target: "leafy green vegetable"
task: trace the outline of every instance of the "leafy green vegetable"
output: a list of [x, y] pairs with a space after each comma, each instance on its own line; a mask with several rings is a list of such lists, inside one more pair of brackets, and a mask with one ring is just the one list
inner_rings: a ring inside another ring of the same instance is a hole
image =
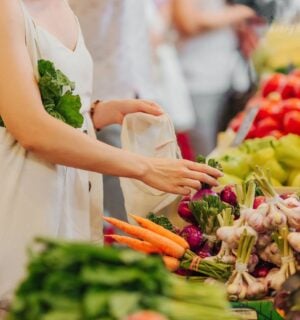
[[194, 201], [190, 203], [190, 208], [195, 218], [199, 225], [201, 230], [206, 234], [214, 234], [216, 230], [219, 226], [219, 222], [217, 217], [222, 211], [228, 207], [225, 203], [221, 201], [221, 199], [217, 196], [210, 195], [206, 197], [199, 201]]
[[61, 120], [75, 128], [80, 128], [83, 123], [83, 116], [80, 114], [81, 102], [80, 96], [72, 94], [75, 88], [75, 84], [68, 79], [60, 70], [56, 70], [53, 63], [49, 61], [41, 60], [38, 63], [38, 68], [40, 76], [39, 87], [43, 103], [45, 108], [49, 114], [58, 119]]
[[[42, 60], [38, 60], [38, 69], [40, 77], [38, 84], [43, 104], [45, 109], [51, 116], [64, 122], [75, 128], [80, 128], [83, 123], [83, 117], [80, 112], [81, 106], [81, 100], [79, 95], [74, 95], [73, 93], [75, 89], [75, 83], [69, 80], [65, 74], [55, 68], [54, 64], [50, 61]], [[5, 126], [3, 121], [0, 116], [0, 126], [4, 127]]]
[[[168, 272], [159, 256], [149, 256], [126, 249], [118, 249], [114, 247], [106, 247], [102, 248], [88, 243], [80, 243], [64, 242], [46, 239], [39, 239], [37, 243], [39, 251], [30, 250], [31, 261], [29, 265], [27, 277], [16, 291], [16, 296], [8, 320], [121, 320], [133, 313], [140, 310], [151, 310], [161, 312], [171, 320], [183, 319], [188, 320], [196, 320], [200, 319], [213, 320], [217, 318], [221, 320], [233, 320], [234, 316], [230, 312], [226, 301], [224, 288], [194, 282], [190, 283]], [[182, 315], [186, 309], [186, 316]]]
[[162, 215], [159, 216], [154, 214], [155, 213], [149, 213], [148, 217], [146, 218], [153, 222], [163, 227], [168, 230], [173, 232], [176, 233], [176, 229], [167, 217]]

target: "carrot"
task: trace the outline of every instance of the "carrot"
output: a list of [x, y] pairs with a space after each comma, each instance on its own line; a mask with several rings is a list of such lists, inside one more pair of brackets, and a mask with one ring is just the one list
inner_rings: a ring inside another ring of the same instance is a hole
[[128, 234], [133, 236], [139, 239], [149, 242], [159, 249], [163, 254], [177, 258], [182, 258], [185, 253], [185, 249], [173, 241], [158, 234], [152, 231], [143, 228], [139, 226], [134, 226], [127, 223], [114, 218], [106, 217], [103, 219], [108, 222], [117, 228], [123, 231]]
[[166, 267], [169, 271], [174, 272], [178, 270], [180, 266], [180, 264], [179, 260], [173, 257], [167, 256], [163, 256], [162, 258], [164, 263]]
[[188, 249], [190, 248], [188, 242], [183, 238], [170, 231], [159, 225], [147, 219], [137, 216], [130, 214], [131, 217], [142, 227], [154, 232], [171, 240], [175, 242], [179, 245], [183, 247], [184, 249]]
[[159, 249], [158, 249], [150, 243], [145, 241], [143, 241], [133, 238], [124, 236], [116, 235], [109, 235], [107, 236], [113, 239], [120, 244], [122, 244], [126, 245], [132, 249], [143, 253], [149, 254], [158, 253], [158, 254], [161, 253]]

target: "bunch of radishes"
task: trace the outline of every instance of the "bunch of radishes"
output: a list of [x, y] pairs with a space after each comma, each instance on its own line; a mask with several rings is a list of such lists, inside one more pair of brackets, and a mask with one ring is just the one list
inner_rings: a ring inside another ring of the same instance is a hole
[[[190, 198], [184, 198], [179, 205], [177, 214], [190, 224], [182, 230], [181, 235], [189, 242], [191, 249], [203, 258], [216, 260], [233, 265], [233, 273], [227, 283], [228, 295], [231, 300], [262, 298], [271, 290], [278, 290], [283, 282], [299, 268], [297, 261], [300, 251], [300, 198], [295, 194], [280, 196], [276, 193], [267, 176], [261, 169], [257, 168], [255, 178], [242, 186], [227, 186], [219, 194], [208, 188], [203, 189]], [[258, 187], [264, 196], [255, 197]]]

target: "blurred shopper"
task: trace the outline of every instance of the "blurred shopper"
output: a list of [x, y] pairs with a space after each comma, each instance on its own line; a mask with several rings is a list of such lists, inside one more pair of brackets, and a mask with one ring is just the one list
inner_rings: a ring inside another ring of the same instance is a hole
[[174, 124], [179, 145], [184, 159], [195, 160], [195, 156], [191, 147], [189, 132], [195, 125], [195, 115], [189, 93], [179, 60], [175, 45], [175, 39], [172, 24], [172, 4], [173, 0], [143, 0], [147, 2], [147, 13], [150, 29], [151, 41], [153, 52], [154, 86], [156, 98], [170, 116]]
[[[149, 31], [146, 20], [146, 0], [69, 0], [72, 8], [79, 19], [85, 36], [85, 40], [94, 60], [94, 91], [95, 99], [99, 98], [104, 99], [128, 99], [138, 97], [144, 99], [154, 99], [153, 81], [151, 67], [151, 52], [149, 38]], [[104, 192], [105, 196], [104, 205], [105, 211], [114, 216], [121, 218], [126, 219], [123, 197], [120, 186], [119, 179], [111, 176], [104, 176]], [[103, 130], [98, 135], [98, 139], [116, 147], [120, 147], [120, 126], [113, 126]]]
[[[184, 72], [191, 95], [197, 118], [197, 124], [192, 136], [193, 140], [193, 145], [197, 153], [208, 154], [215, 146], [218, 123], [218, 117], [222, 111], [228, 92], [233, 88], [238, 91], [246, 91], [250, 86], [248, 66], [240, 50], [239, 37], [236, 30], [237, 26], [242, 31], [243, 24], [248, 20], [256, 17], [255, 12], [248, 7], [241, 5], [228, 5], [225, 0], [174, 0], [174, 21], [180, 35], [179, 53]], [[243, 45], [244, 49], [251, 50], [249, 39], [244, 37], [243, 41], [248, 41], [247, 46]], [[250, 52], [245, 52], [246, 57]]]

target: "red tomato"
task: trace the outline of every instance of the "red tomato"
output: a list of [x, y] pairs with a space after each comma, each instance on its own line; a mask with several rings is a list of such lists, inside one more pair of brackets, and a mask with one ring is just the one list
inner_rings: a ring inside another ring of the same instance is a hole
[[281, 103], [281, 114], [282, 116], [291, 111], [300, 111], [300, 99], [295, 98], [291, 98], [291, 99], [286, 100]]
[[263, 97], [267, 97], [270, 93], [276, 92], [280, 92], [281, 94], [282, 89], [286, 83], [287, 81], [287, 76], [279, 73], [276, 73], [272, 75], [262, 84], [262, 95]]
[[279, 128], [279, 122], [274, 119], [270, 117], [268, 117], [266, 118], [261, 120], [257, 123], [256, 130], [256, 137], [260, 137], [259, 138], [267, 136], [271, 131], [278, 130]]
[[280, 139], [283, 135], [284, 137], [284, 132], [283, 132], [280, 130], [273, 130], [269, 132], [268, 136], [272, 136], [278, 139]]
[[283, 122], [284, 124], [284, 128], [286, 133], [291, 133], [295, 134], [300, 135], [300, 111], [292, 111], [290, 112], [285, 114]]
[[281, 93], [282, 99], [284, 100], [292, 98], [297, 97], [300, 91], [300, 78], [299, 78], [295, 76], [291, 75], [287, 77], [287, 82], [283, 85]]
[[294, 70], [289, 74], [294, 76], [296, 77], [299, 77], [300, 79], [300, 69], [296, 69]]
[[281, 106], [280, 101], [281, 103], [281, 98], [279, 94], [271, 94], [269, 97], [261, 100], [260, 109], [256, 118], [256, 122], [257, 121], [270, 117], [277, 119], [280, 119]]
[[244, 112], [239, 112], [241, 113], [238, 113], [236, 117], [229, 123], [229, 127], [234, 131], [237, 132], [239, 129], [245, 116]]
[[262, 204], [266, 202], [266, 198], [263, 196], [257, 196], [254, 201], [253, 208], [256, 209]]

